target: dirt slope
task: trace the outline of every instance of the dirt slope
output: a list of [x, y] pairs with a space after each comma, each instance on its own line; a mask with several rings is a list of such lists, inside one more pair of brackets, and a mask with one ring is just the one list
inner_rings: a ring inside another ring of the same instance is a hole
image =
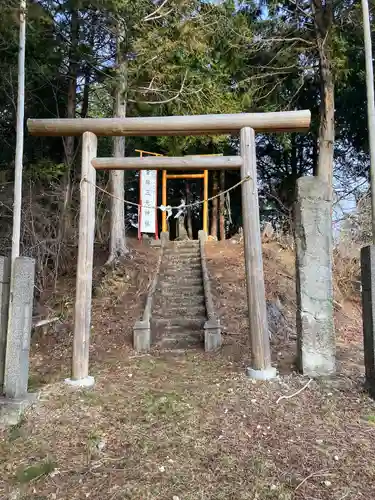
[[[177, 356], [155, 351], [148, 355], [136, 355], [131, 348], [131, 327], [141, 311], [142, 295], [136, 292], [139, 284], [144, 293], [147, 283], [147, 269], [153, 269], [156, 252], [136, 247], [130, 259], [116, 272], [96, 277], [96, 297], [93, 301], [93, 342], [91, 350], [91, 373], [96, 377], [96, 385], [92, 390], [74, 391], [60, 382], [69, 373], [71, 334], [69, 314], [63, 330], [34, 340], [32, 354], [32, 381], [41, 388], [40, 402], [26, 416], [19, 426], [1, 432], [0, 455], [0, 499], [26, 500], [123, 499], [146, 500], [268, 500], [352, 500], [372, 498], [375, 478], [375, 404], [363, 391], [360, 365], [359, 325], [342, 310], [337, 318], [338, 340], [347, 350], [340, 364], [340, 375], [331, 381], [309, 381], [291, 371], [295, 343], [289, 330], [294, 312], [293, 265], [273, 243], [264, 248], [268, 299], [282, 303], [286, 326], [273, 335], [273, 354], [280, 367], [288, 374], [273, 382], [253, 383], [243, 374], [248, 352], [246, 346], [246, 307], [241, 290], [244, 286], [240, 244], [210, 245], [210, 268], [216, 284], [216, 299], [221, 308], [223, 323], [235, 322], [235, 327], [225, 335], [225, 346], [221, 352], [208, 356], [199, 350]], [[71, 283], [54, 301], [71, 303]], [[348, 342], [348, 324], [353, 331]]]
[[[225, 330], [225, 352], [239, 362], [248, 363], [247, 339], [248, 323], [246, 298], [245, 294], [246, 286], [245, 280], [243, 246], [233, 239], [223, 243], [210, 242], [207, 246], [210, 270], [213, 280], [213, 290], [218, 311]], [[274, 241], [263, 244], [263, 254], [266, 292], [268, 304], [269, 321], [272, 332], [271, 342], [273, 359], [282, 373], [290, 373], [296, 353], [295, 332], [296, 298], [295, 293], [295, 260], [293, 252]], [[361, 350], [362, 338], [362, 327], [359, 297], [355, 297], [351, 300], [344, 300], [341, 291], [335, 285], [335, 324], [337, 340], [339, 368], [344, 360], [348, 361], [346, 371], [349, 367], [359, 375], [363, 373], [363, 359]]]

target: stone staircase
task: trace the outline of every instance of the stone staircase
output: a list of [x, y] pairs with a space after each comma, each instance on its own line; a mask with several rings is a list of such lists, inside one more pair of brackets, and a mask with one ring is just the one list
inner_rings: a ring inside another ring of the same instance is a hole
[[163, 349], [185, 349], [203, 344], [204, 326], [207, 319], [199, 242], [191, 240], [169, 243], [165, 247], [161, 264], [158, 284], [154, 296], [152, 312], [151, 327], [153, 342]]

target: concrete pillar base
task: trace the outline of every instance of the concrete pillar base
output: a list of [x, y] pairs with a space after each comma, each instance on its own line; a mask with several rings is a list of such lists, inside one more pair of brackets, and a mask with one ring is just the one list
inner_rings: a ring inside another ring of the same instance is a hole
[[158, 248], [162, 246], [162, 243], [160, 239], [156, 240], [157, 239], [150, 239], [149, 242], [150, 246], [153, 247], [154, 247]]
[[149, 321], [137, 321], [134, 326], [133, 331], [133, 346], [135, 351], [140, 352], [146, 352], [150, 350], [151, 344], [151, 332], [150, 325]]
[[10, 259], [6, 257], [0, 256], [0, 394], [4, 393], [3, 392], [4, 377], [6, 353], [7, 334], [8, 322], [9, 297], [10, 281], [10, 274], [11, 268], [10, 263]]
[[162, 246], [163, 246], [169, 242], [169, 232], [165, 231], [160, 233], [160, 239]]
[[10, 288], [10, 296], [6, 351], [4, 375], [4, 386], [3, 390], [6, 397], [17, 400], [26, 397], [28, 386], [29, 364], [29, 355], [32, 320], [34, 285], [35, 263], [34, 259], [23, 257], [19, 257], [14, 260]]
[[205, 351], [207, 352], [214, 351], [220, 348], [222, 343], [221, 332], [220, 321], [217, 319], [213, 320], [209, 320], [205, 323], [204, 328], [204, 335]]
[[90, 376], [81, 379], [75, 380], [68, 378], [64, 381], [67, 385], [78, 388], [89, 388], [94, 386], [95, 385], [95, 381], [94, 377]]
[[256, 370], [250, 367], [248, 367], [246, 371], [248, 377], [253, 379], [255, 380], [259, 380], [264, 381], [273, 379], [277, 377], [277, 372], [276, 368], [272, 367], [267, 368], [263, 370]]
[[38, 393], [27, 393], [24, 397], [20, 398], [12, 399], [6, 398], [4, 397], [0, 398], [0, 425], [7, 427], [16, 425], [20, 422], [25, 411], [31, 407], [38, 399]]
[[198, 233], [198, 240], [203, 240], [201, 241], [206, 242], [208, 238], [207, 232], [203, 230], [199, 230]]

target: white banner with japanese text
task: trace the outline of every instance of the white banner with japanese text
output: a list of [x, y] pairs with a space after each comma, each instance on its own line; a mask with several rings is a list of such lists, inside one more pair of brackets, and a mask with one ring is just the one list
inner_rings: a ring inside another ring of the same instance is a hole
[[140, 209], [140, 219], [141, 223], [140, 228], [140, 233], [151, 233], [156, 234], [156, 216], [157, 196], [157, 170], [144, 170], [140, 172], [140, 199], [142, 205]]

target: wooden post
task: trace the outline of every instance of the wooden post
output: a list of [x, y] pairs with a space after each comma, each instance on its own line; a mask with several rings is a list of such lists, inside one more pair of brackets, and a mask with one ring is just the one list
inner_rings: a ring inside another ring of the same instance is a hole
[[375, 245], [375, 110], [374, 81], [373, 57], [371, 31], [369, 7], [369, 3], [368, 0], [362, 0], [363, 25], [364, 29], [365, 60], [366, 74], [367, 106], [368, 130], [370, 157], [370, 174], [371, 189], [372, 225], [372, 240]]
[[26, 0], [21, 0], [19, 4], [19, 40], [18, 63], [18, 87], [17, 110], [16, 139], [15, 171], [14, 184], [13, 222], [12, 237], [12, 242], [11, 261], [13, 266], [15, 259], [20, 255], [21, 221], [22, 194], [23, 157], [24, 145], [24, 124], [25, 102], [25, 61], [26, 39], [26, 25], [27, 5]]
[[[162, 205], [166, 206], [167, 202], [167, 171], [163, 169], [162, 174]], [[162, 232], [167, 232], [167, 215], [166, 211], [162, 211]]]
[[89, 345], [91, 325], [92, 274], [93, 270], [93, 262], [95, 227], [95, 218], [96, 172], [91, 163], [92, 159], [97, 156], [97, 138], [92, 132], [84, 132], [82, 142], [82, 160], [80, 202], [78, 257], [76, 284], [76, 296], [74, 318], [74, 328], [72, 378], [65, 381], [70, 384], [77, 386], [90, 386], [94, 385], [94, 379], [88, 375], [89, 361]]
[[255, 140], [255, 134], [253, 129], [247, 127], [242, 129], [240, 133], [241, 145], [241, 154], [243, 161], [241, 169], [241, 180], [250, 177], [250, 179], [242, 183], [242, 210], [244, 245], [248, 308], [250, 335], [251, 355], [252, 359], [251, 364], [247, 371], [250, 377], [264, 380], [276, 377], [276, 369], [271, 366], [271, 360], [267, 316], [263, 268], [260, 227], [258, 193], [257, 184]]
[[204, 193], [203, 214], [203, 230], [207, 235], [208, 233], [208, 170], [204, 170]]

